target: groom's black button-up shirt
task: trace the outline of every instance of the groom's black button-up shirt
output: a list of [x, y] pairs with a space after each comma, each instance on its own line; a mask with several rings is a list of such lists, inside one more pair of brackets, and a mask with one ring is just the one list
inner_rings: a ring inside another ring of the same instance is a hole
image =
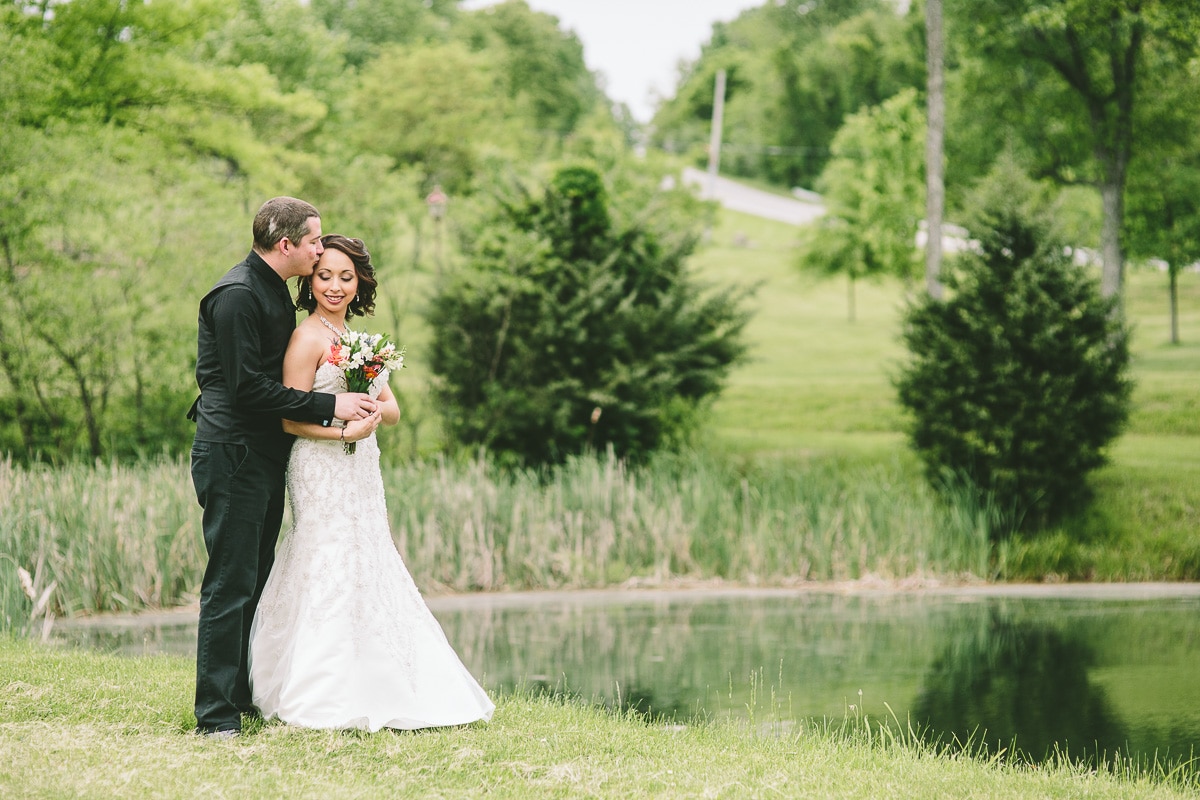
[[197, 421], [196, 440], [246, 444], [275, 459], [286, 460], [293, 438], [282, 430], [281, 419], [330, 425], [334, 417], [335, 395], [287, 388], [282, 384], [283, 358], [295, 324], [295, 309], [285, 281], [253, 250], [246, 259], [232, 268], [200, 301], [196, 377], [201, 394], [189, 415]]

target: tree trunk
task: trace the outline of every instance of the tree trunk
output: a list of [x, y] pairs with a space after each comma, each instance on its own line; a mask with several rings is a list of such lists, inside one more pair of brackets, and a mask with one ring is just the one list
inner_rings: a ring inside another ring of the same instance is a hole
[[1120, 239], [1120, 231], [1123, 215], [1123, 180], [1109, 180], [1100, 187], [1101, 191], [1103, 214], [1103, 223], [1101, 237], [1103, 266], [1101, 287], [1104, 297], [1120, 296], [1123, 286], [1124, 265]]
[[35, 448], [31, 435], [32, 423], [25, 400], [25, 389], [13, 353], [6, 342], [6, 333], [0, 324], [0, 368], [8, 378], [13, 391], [13, 405], [12, 409], [15, 416], [15, 422], [20, 433], [26, 456], [32, 456]]
[[942, 11], [942, 0], [926, 0], [927, 75], [926, 205], [927, 236], [925, 258], [926, 285], [931, 298], [941, 299], [943, 293], [940, 278], [942, 255], [942, 229], [945, 190], [943, 172], [945, 102], [944, 93]]
[[[13, 391], [14, 402], [13, 407], [26, 455], [31, 457], [35, 449], [31, 436], [32, 424], [27, 412], [27, 405], [25, 401], [25, 387], [18, 367], [20, 349], [9, 338], [2, 319], [0, 322], [0, 367], [7, 376]], [[15, 273], [15, 263], [10, 240], [6, 237], [0, 237], [0, 247], [3, 251], [5, 271], [0, 279], [0, 285], [6, 293], [19, 293]]]
[[103, 456], [102, 440], [99, 417], [96, 406], [97, 394], [89, 383], [82, 360], [79, 355], [68, 352], [65, 346], [44, 331], [40, 331], [36, 334], [56, 353], [72, 376], [78, 391], [78, 396], [83, 413], [90, 455], [95, 459]]
[[1170, 343], [1174, 345], [1180, 344], [1178, 317], [1178, 265], [1173, 263], [1168, 266], [1169, 278], [1170, 326]]
[[84, 415], [85, 428], [87, 432], [90, 455], [95, 459], [102, 457], [103, 453], [99, 423], [94, 401], [93, 391], [89, 384], [82, 365], [78, 359], [69, 355], [63, 349], [59, 349], [59, 354], [75, 379], [79, 398]]
[[720, 153], [723, 136], [723, 122], [726, 87], [726, 71], [722, 69], [717, 72], [714, 90], [714, 102], [711, 126], [707, 171], [709, 176], [708, 195], [710, 199], [715, 197], [715, 189], [716, 179], [719, 173]]
[[848, 274], [848, 293], [847, 297], [848, 305], [848, 321], [853, 324], [856, 320], [856, 283], [854, 274], [852, 272]]

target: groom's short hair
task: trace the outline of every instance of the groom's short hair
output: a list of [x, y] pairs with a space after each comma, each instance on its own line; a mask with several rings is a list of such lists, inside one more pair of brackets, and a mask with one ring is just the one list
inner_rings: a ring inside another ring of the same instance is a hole
[[297, 244], [309, 233], [308, 220], [313, 217], [320, 218], [320, 214], [314, 206], [307, 202], [292, 197], [280, 196], [269, 200], [261, 206], [254, 219], [253, 224], [254, 250], [267, 254], [284, 238]]

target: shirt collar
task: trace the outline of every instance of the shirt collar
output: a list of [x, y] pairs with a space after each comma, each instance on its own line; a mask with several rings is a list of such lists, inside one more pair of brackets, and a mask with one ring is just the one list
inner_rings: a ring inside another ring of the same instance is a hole
[[257, 252], [252, 249], [247, 257], [246, 262], [255, 273], [261, 277], [292, 305], [293, 301], [286, 282]]

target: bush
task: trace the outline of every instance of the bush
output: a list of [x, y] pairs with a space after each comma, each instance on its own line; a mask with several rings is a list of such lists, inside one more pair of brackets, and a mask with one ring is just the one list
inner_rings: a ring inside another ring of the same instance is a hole
[[1128, 334], [1115, 300], [1101, 298], [1094, 278], [1073, 263], [1064, 248], [1012, 201], [997, 201], [982, 213], [978, 251], [961, 257], [947, 277], [948, 298], [944, 303], [926, 297], [911, 304], [905, 316], [903, 337], [911, 356], [896, 380], [900, 403], [912, 413], [911, 443], [937, 488], [960, 491], [964, 483], [981, 501], [1000, 511], [996, 529], [1036, 528], [1081, 506], [1088, 498], [1086, 474], [1105, 463], [1104, 448], [1118, 435], [1128, 417], [1130, 395]]
[[500, 460], [531, 465], [558, 463], [572, 454], [611, 447], [620, 457], [636, 457], [682, 441], [695, 426], [698, 410], [718, 391], [729, 368], [745, 351], [740, 336], [747, 319], [738, 293], [707, 294], [690, 279], [684, 264], [697, 239], [692, 232], [676, 234], [655, 227], [655, 218], [622, 213], [611, 204], [600, 175], [587, 165], [561, 168], [542, 191], [504, 198], [481, 226], [482, 234], [465, 244], [469, 266], [446, 283], [433, 299], [427, 316], [435, 336], [430, 348], [430, 366], [440, 382], [436, 390], [448, 434], [463, 445], [488, 447]]

